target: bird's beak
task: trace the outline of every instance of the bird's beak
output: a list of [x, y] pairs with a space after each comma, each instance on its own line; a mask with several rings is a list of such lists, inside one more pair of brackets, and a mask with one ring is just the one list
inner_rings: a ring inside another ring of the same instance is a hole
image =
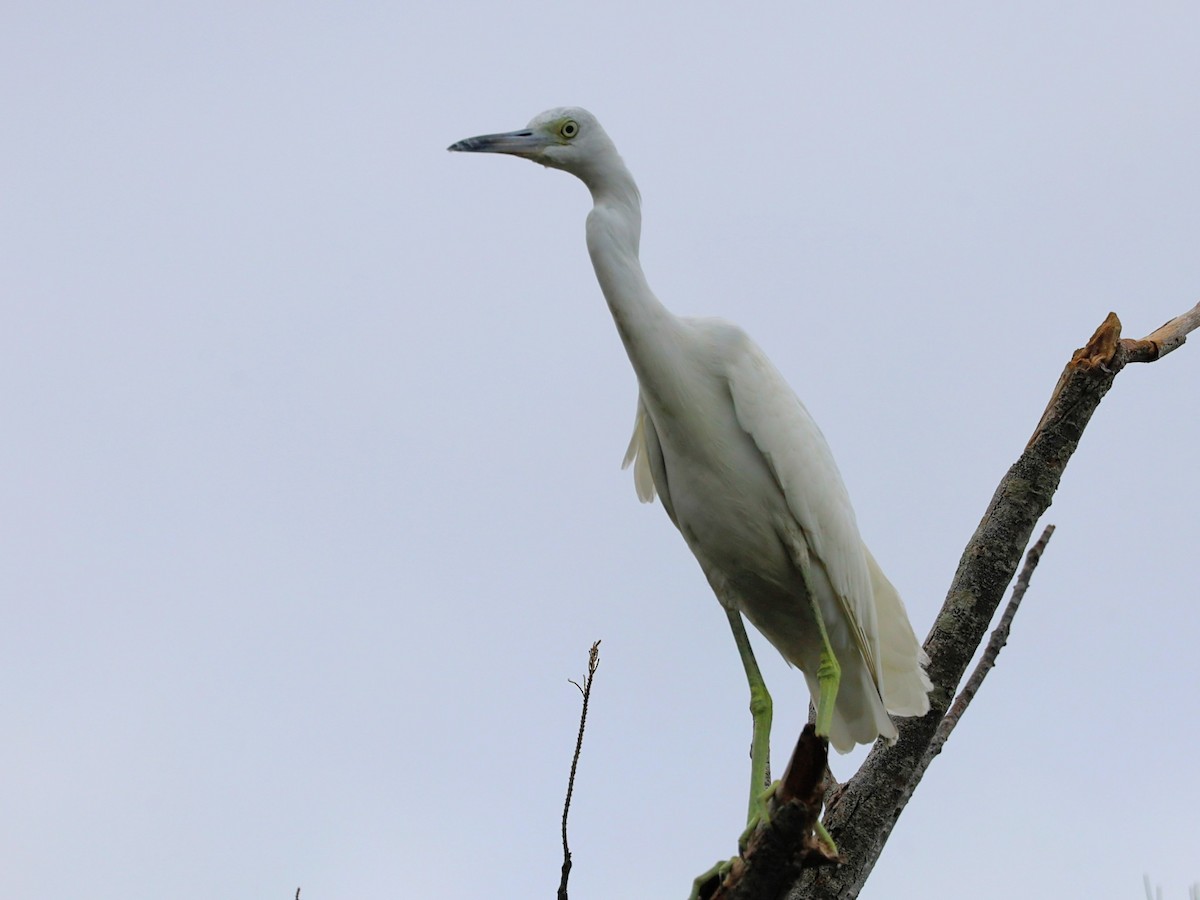
[[511, 132], [483, 135], [467, 138], [450, 145], [447, 149], [451, 151], [501, 153], [530, 158], [537, 157], [550, 143], [544, 138], [529, 130]]

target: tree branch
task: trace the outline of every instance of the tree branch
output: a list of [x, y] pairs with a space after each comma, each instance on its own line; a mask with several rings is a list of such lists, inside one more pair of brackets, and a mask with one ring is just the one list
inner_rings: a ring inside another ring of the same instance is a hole
[[1012, 595], [1000, 619], [976, 668], [942, 720], [927, 751], [921, 769], [922, 773], [939, 752], [978, 691], [983, 681], [994, 666], [1000, 650], [1006, 645], [1011, 629], [1011, 624], [1027, 590], [1033, 573], [1055, 529], [1055, 525], [1047, 525], [1038, 541], [1027, 552], [1024, 565], [1014, 587]]
[[1151, 362], [1161, 358], [1176, 349], [1184, 343], [1188, 334], [1200, 327], [1200, 302], [1192, 309], [1168, 322], [1140, 341], [1124, 341], [1129, 362]]
[[1086, 345], [1075, 353], [1067, 365], [1026, 448], [1002, 480], [962, 556], [944, 605], [924, 645], [931, 659], [928, 671], [933, 684], [930, 712], [924, 717], [899, 720], [899, 739], [892, 747], [879, 742], [826, 814], [825, 823], [848, 862], [834, 869], [805, 868], [787, 893], [788, 900], [851, 899], [857, 897], [893, 827], [924, 772], [927, 753], [972, 656], [980, 644], [1036, 524], [1050, 504], [1066, 467], [1093, 413], [1127, 362], [1151, 362], [1178, 348], [1200, 324], [1200, 303], [1139, 341], [1121, 340], [1118, 316], [1110, 314]]
[[593, 679], [598, 666], [598, 648], [601, 642], [597, 640], [590, 648], [587, 672], [583, 687], [573, 680], [569, 681], [578, 688], [582, 696], [582, 707], [576, 743], [571, 765], [568, 784], [561, 821], [561, 833], [563, 852], [563, 861], [561, 869], [560, 882], [557, 892], [557, 900], [568, 900], [567, 886], [572, 863], [567, 836], [567, 823], [578, 763], [580, 757]]

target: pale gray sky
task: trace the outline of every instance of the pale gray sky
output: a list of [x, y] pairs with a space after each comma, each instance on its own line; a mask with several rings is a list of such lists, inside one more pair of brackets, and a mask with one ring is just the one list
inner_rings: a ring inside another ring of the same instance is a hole
[[[572, 815], [573, 897], [684, 897], [690, 878], [733, 850], [743, 813], [749, 731], [745, 686], [723, 615], [661, 508], [640, 506], [620, 462], [633, 419], [635, 382], [594, 281], [582, 239], [588, 194], [575, 179], [513, 159], [453, 157], [443, 148], [464, 136], [518, 127], [547, 106], [582, 104], [601, 117], [644, 193], [643, 259], [655, 290], [678, 313], [719, 314], [742, 323], [769, 353], [820, 422], [840, 462], [865, 535], [925, 633], [996, 482], [1025, 444], [1065, 360], [1112, 308], [1138, 337], [1192, 305], [1200, 292], [1200, 8], [1192, 3], [817, 4], [477, 3], [276, 4], [8, 3], [0, 13], [0, 303], [0, 511], [0, 809], [0, 897], [134, 898], [341, 898], [551, 896], [559, 874], [558, 820], [579, 708], [575, 689], [591, 640], [605, 641]], [[1176, 897], [1200, 874], [1196, 645], [1200, 345], [1125, 372], [1097, 414], [1049, 515], [1059, 527], [997, 669], [906, 812], [863, 897], [1140, 897], [1143, 871]], [[776, 703], [775, 757], [784, 758], [807, 711], [804, 681], [759, 642]], [[862, 755], [834, 760], [845, 778]]]

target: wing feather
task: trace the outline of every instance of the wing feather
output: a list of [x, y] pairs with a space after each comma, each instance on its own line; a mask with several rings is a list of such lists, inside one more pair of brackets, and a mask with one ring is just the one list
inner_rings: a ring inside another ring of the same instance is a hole
[[848, 629], [867, 666], [878, 691], [881, 681], [879, 644], [871, 578], [851, 503], [826, 440], [811, 416], [764, 353], [744, 335], [742, 347], [735, 354], [727, 376], [737, 420], [763, 455], [809, 548], [809, 561], [821, 565], [833, 590], [836, 608], [821, 610], [828, 620], [834, 612], [849, 625]]
[[639, 393], [633, 433], [622, 463], [623, 470], [633, 464], [635, 489], [639, 500], [644, 503], [654, 502], [655, 494], [655, 486], [647, 442], [647, 429], [651, 427], [643, 401]]

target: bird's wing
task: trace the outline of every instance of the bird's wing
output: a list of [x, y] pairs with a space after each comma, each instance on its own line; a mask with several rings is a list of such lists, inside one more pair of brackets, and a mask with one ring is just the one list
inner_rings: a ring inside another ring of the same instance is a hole
[[835, 611], [848, 623], [853, 640], [866, 662], [878, 690], [880, 685], [879, 646], [871, 578], [851, 504], [828, 444], [811, 416], [764, 353], [744, 335], [728, 369], [727, 378], [737, 420], [757, 446], [785, 497], [789, 509], [807, 544], [809, 560], [821, 566], [834, 592], [836, 610], [822, 611], [827, 618]]
[[654, 502], [655, 488], [648, 445], [648, 433], [653, 426], [650, 422], [644, 405], [639, 394], [633, 433], [622, 464], [623, 469], [633, 465], [634, 483], [639, 500], [644, 503]]

